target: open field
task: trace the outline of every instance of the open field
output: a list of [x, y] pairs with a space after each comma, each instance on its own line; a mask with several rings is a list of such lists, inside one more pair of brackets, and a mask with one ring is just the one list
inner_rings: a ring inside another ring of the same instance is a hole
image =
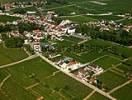
[[12, 22], [20, 19], [19, 17], [8, 16], [6, 15], [0, 15], [0, 22], [4, 23], [8, 22]]
[[[36, 58], [29, 61], [26, 61], [22, 63], [12, 66], [8, 67], [10, 68], [1, 69], [11, 75], [7, 81], [6, 79], [6, 81], [1, 88], [2, 88], [0, 91], [1, 99], [4, 100], [6, 99], [4, 98], [9, 98], [12, 100], [16, 99], [21, 100], [25, 99], [23, 100], [34, 100], [40, 97], [43, 97], [47, 99], [45, 100], [56, 100], [60, 99], [67, 100], [75, 99], [78, 100], [82, 99], [90, 93], [93, 90], [85, 86], [73, 79], [67, 76], [39, 58]], [[1, 76], [3, 79], [5, 76]], [[0, 74], [0, 75], [4, 74], [2, 73]]]
[[16, 49], [12, 48], [8, 48], [4, 47], [1, 43], [0, 45], [0, 65], [2, 65], [14, 62], [21, 60], [27, 57], [28, 56], [22, 48], [18, 48]]

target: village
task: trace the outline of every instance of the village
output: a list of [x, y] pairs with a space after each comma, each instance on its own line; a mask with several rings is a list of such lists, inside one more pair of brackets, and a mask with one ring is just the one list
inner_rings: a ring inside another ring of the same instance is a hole
[[[79, 46], [82, 44], [88, 43], [91, 40], [98, 39], [103, 39], [103, 41], [107, 40], [112, 42], [113, 44], [121, 45], [127, 44], [130, 42], [131, 45], [131, 41], [127, 41], [124, 35], [122, 35], [124, 40], [123, 40], [122, 44], [119, 43], [121, 42], [115, 39], [119, 35], [115, 35], [115, 32], [121, 32], [119, 31], [126, 33], [125, 36], [129, 37], [131, 31], [132, 33], [132, 26], [130, 25], [124, 25], [115, 21], [112, 20], [108, 21], [104, 20], [94, 21], [90, 21], [86, 23], [80, 24], [68, 19], [59, 19], [59, 15], [54, 11], [51, 10], [46, 12], [44, 15], [38, 14], [38, 11], [40, 14], [40, 9], [29, 11], [31, 10], [27, 10], [24, 14], [16, 13], [12, 13], [8, 12], [16, 8], [21, 8], [32, 7], [33, 5], [37, 5], [37, 1], [33, 3], [29, 4], [16, 4], [12, 3], [10, 4], [6, 4], [3, 6], [5, 10], [4, 13], [1, 9], [0, 12], [0, 16], [7, 16], [16, 17], [20, 19], [10, 22], [2, 23], [0, 23], [3, 27], [7, 25], [14, 27], [9, 31], [5, 33], [8, 38], [17, 37], [22, 39], [23, 40], [22, 49], [23, 47], [26, 52], [29, 52], [28, 48], [25, 47], [28, 46], [32, 49], [33, 54], [37, 54], [47, 58], [49, 60], [56, 66], [65, 73], [73, 75], [76, 78], [82, 81], [92, 85], [102, 90], [106, 91], [103, 86], [102, 84], [103, 84], [97, 77], [102, 74], [105, 73], [105, 67], [107, 67], [107, 64], [103, 67], [96, 63], [95, 62], [99, 60], [108, 56], [109, 57], [113, 56], [114, 54], [117, 56], [126, 57], [126, 54], [125, 56], [111, 50], [109, 48], [113, 47], [111, 46], [106, 48], [102, 46], [98, 48], [90, 47], [91, 52], [89, 50], [87, 54], [87, 48], [82, 50]], [[81, 56], [84, 52], [84, 57], [85, 55], [85, 51], [88, 56], [88, 54], [92, 54], [92, 50], [96, 53], [92, 55], [95, 55], [97, 52], [100, 56], [96, 58], [90, 58], [91, 61], [88, 61], [84, 63], [81, 63], [84, 61], [78, 60], [80, 56], [82, 60]], [[117, 15], [115, 16], [120, 16], [124, 19], [130, 19], [132, 18], [130, 14], [126, 13], [125, 15]], [[112, 52], [113, 53], [109, 56], [101, 53], [106, 51], [104, 51], [104, 49], [108, 49], [109, 50], [105, 52]], [[2, 36], [0, 33], [0, 43], [4, 43], [4, 39], [3, 41]], [[75, 53], [77, 54], [78, 59], [71, 56], [71, 55]], [[19, 25], [25, 28], [22, 29], [24, 30], [20, 30]], [[58, 43], [62, 43], [67, 44], [62, 46]], [[66, 51], [68, 51], [68, 53], [73, 53], [69, 56]], [[73, 40], [72, 41], [67, 39], [68, 38], [72, 38]], [[26, 25], [30, 27], [31, 29], [26, 28]], [[109, 33], [110, 33], [114, 34], [110, 37]], [[59, 23], [56, 22], [56, 20], [59, 20]], [[74, 51], [77, 49], [77, 52]], [[131, 48], [131, 46], [127, 47]], [[96, 50], [94, 51], [94, 49], [98, 49]], [[113, 68], [114, 64], [112, 64]], [[31, 25], [32, 27], [29, 26]], [[75, 42], [74, 40], [75, 37]]]

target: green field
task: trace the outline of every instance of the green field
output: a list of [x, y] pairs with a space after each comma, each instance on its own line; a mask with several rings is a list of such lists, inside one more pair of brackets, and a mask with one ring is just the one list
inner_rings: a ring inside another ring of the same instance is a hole
[[8, 22], [12, 22], [20, 19], [22, 18], [16, 17], [5, 15], [0, 15], [0, 22], [4, 23]]
[[112, 97], [113, 96], [117, 98], [119, 99], [117, 100], [131, 100], [132, 96], [132, 83], [129, 83], [129, 84], [123, 87], [112, 93]]
[[[5, 98], [10, 98], [10, 100], [30, 100], [34, 100], [42, 96], [47, 100], [57, 100], [61, 99], [66, 100], [76, 99], [77, 100], [81, 100], [86, 96], [93, 90], [85, 86], [73, 79], [64, 74], [53, 67], [39, 58], [36, 58], [29, 61], [25, 61], [25, 62], [12, 66], [8, 68], [2, 69], [3, 71], [8, 72], [11, 76], [4, 84], [1, 89], [0, 92], [1, 97], [0, 98], [1, 100], [5, 100]], [[7, 75], [4, 75], [1, 71], [0, 73], [1, 77], [0, 79], [2, 79]], [[55, 73], [57, 74], [52, 74]], [[33, 85], [35, 86], [32, 86]]]
[[1, 43], [0, 45], [0, 65], [2, 65], [14, 62], [18, 61], [27, 57], [28, 56], [23, 49], [19, 48], [15, 49], [16, 48], [8, 48], [4, 47]]

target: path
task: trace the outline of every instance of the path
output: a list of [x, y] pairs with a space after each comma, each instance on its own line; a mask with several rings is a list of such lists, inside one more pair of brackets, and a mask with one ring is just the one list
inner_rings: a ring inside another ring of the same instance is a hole
[[33, 56], [30, 56], [26, 58], [19, 61], [8, 64], [0, 66], [0, 68], [4, 68], [18, 64], [28, 60], [30, 60], [39, 56], [35, 55], [31, 55]]
[[88, 41], [87, 39], [81, 41], [77, 44], [79, 45], [84, 43]]
[[96, 61], [105, 57], [105, 56], [109, 56], [108, 55], [104, 55], [100, 57], [95, 59], [90, 62], [84, 64], [81, 66], [86, 66], [90, 64], [95, 62]]
[[54, 72], [52, 72], [54, 73], [46, 77], [47, 78], [49, 78], [55, 76], [58, 72], [59, 74], [60, 70]]
[[2, 82], [0, 84], [0, 90], [7, 79], [8, 80], [11, 76], [11, 74], [8, 75], [8, 76], [4, 78]]
[[29, 86], [25, 88], [27, 90], [32, 88], [38, 85], [39, 85], [39, 83], [35, 83], [35, 84]]
[[132, 82], [132, 80], [130, 80], [128, 81], [123, 84], [116, 87], [110, 91], [109, 92], [108, 94], [110, 94], [123, 87], [128, 84]]
[[87, 100], [97, 91], [93, 90], [90, 94], [83, 99], [83, 100]]

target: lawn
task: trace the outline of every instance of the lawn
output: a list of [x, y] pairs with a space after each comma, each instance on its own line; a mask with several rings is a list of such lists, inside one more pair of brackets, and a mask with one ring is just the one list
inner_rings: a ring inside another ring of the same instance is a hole
[[131, 100], [132, 98], [132, 83], [129, 83], [129, 84], [119, 89], [111, 94], [111, 95], [115, 97], [119, 100]]
[[4, 47], [1, 43], [0, 45], [0, 65], [2, 65], [14, 62], [21, 60], [27, 57], [28, 57], [28, 56], [22, 48], [8, 48]]
[[22, 19], [21, 18], [12, 16], [4, 15], [0, 15], [0, 22], [6, 23], [7, 22], [12, 22], [18, 20]]
[[[71, 78], [61, 72], [60, 72], [55, 68], [50, 65], [41, 59], [39, 58], [34, 58], [34, 59], [12, 66], [8, 68], [3, 69], [3, 71], [6, 71], [11, 74], [11, 76], [5, 83], [2, 88], [0, 95], [4, 98], [8, 95], [8, 99], [9, 98], [12, 100], [34, 100], [39, 97], [42, 96], [47, 100], [57, 100], [61, 99], [65, 100], [69, 100], [73, 99], [80, 100], [82, 99], [89, 94], [92, 90], [93, 89], [91, 89]], [[33, 85], [35, 84], [39, 84], [28, 89], [27, 88]], [[55, 75], [52, 73], [56, 73]]]
[[109, 71], [106, 72], [102, 74], [97, 77], [106, 87], [108, 91], [126, 82], [128, 80], [124, 78], [125, 77], [120, 76], [113, 72]]

